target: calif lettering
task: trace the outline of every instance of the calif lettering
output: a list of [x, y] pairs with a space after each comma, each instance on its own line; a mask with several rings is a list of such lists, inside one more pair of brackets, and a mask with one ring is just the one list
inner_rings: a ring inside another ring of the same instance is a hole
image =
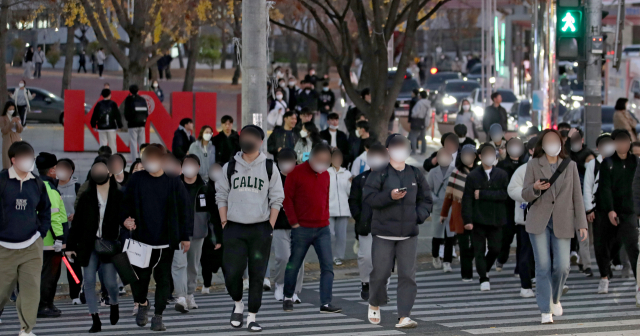
[[261, 191], [264, 185], [264, 180], [260, 179], [256, 177], [248, 176], [243, 176], [239, 177], [234, 177], [232, 187], [234, 189], [240, 189], [244, 188], [249, 189], [255, 189], [246, 191], [252, 191], [256, 192]]

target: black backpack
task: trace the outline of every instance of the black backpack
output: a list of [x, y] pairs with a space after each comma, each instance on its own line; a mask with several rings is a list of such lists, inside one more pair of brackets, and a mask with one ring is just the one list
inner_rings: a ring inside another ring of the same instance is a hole
[[142, 97], [138, 95], [134, 95], [136, 96], [132, 96], [133, 100], [134, 113], [133, 114], [133, 120], [130, 122], [139, 123], [146, 123], [148, 116], [148, 106], [146, 100]]
[[107, 104], [107, 102], [102, 102], [102, 103], [98, 105], [98, 119], [97, 123], [98, 129], [105, 129], [109, 127], [110, 125], [110, 120], [111, 108], [110, 104]]
[[[230, 185], [231, 185], [231, 179], [233, 174], [237, 172], [235, 168], [236, 164], [236, 160], [233, 156], [228, 163], [227, 172], [227, 178]], [[270, 159], [266, 159], [266, 169], [268, 177], [269, 182], [270, 181], [273, 173], [273, 163], [274, 161]]]

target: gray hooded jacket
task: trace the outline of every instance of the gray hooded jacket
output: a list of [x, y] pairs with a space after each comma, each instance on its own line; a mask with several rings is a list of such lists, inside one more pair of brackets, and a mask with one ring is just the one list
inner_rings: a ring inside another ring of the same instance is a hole
[[284, 191], [279, 171], [274, 162], [272, 176], [269, 182], [266, 166], [266, 155], [262, 152], [252, 163], [247, 163], [242, 157], [242, 152], [238, 152], [234, 157], [236, 161], [235, 171], [231, 177], [231, 186], [227, 178], [228, 163], [223, 166], [223, 178], [216, 182], [216, 201], [218, 208], [227, 207], [227, 221], [245, 224], [253, 224], [268, 221], [270, 217], [270, 209], [280, 210], [284, 199]]
[[76, 185], [78, 181], [77, 177], [73, 176], [67, 184], [63, 185], [58, 184], [57, 188], [60, 194], [64, 204], [66, 210], [67, 216], [71, 215], [75, 213], [75, 209], [74, 205], [76, 198]]

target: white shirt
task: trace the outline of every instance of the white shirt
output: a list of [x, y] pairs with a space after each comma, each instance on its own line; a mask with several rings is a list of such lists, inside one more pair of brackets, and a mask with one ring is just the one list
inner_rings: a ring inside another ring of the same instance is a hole
[[493, 169], [488, 169], [490, 170], [484, 170], [487, 175], [488, 180], [490, 180], [490, 174], [492, 170]]
[[99, 226], [98, 231], [96, 234], [97, 237], [100, 238], [102, 237], [102, 227], [106, 208], [108, 197], [107, 195], [107, 200], [103, 200], [101, 195], [99, 191], [96, 191], [97, 193], [99, 208]]
[[597, 191], [599, 184], [599, 173], [594, 176], [595, 165], [596, 161], [602, 163], [603, 159], [602, 155], [598, 155], [598, 157], [594, 160], [589, 161], [585, 166], [585, 170], [583, 194], [583, 199], [586, 211], [588, 212], [594, 208], [594, 196]]
[[337, 130], [333, 130], [329, 129], [329, 133], [331, 137], [330, 146], [335, 148], [336, 146], [337, 148]]
[[[29, 239], [25, 241], [16, 243], [12, 243], [0, 241], [0, 246], [7, 249], [24, 249], [30, 246], [41, 236], [39, 231], [35, 231], [37, 232]], [[13, 166], [8, 169], [9, 179], [16, 179], [20, 181], [20, 188], [22, 191], [22, 183], [31, 179], [36, 179], [29, 171], [24, 179], [21, 179], [15, 171]]]

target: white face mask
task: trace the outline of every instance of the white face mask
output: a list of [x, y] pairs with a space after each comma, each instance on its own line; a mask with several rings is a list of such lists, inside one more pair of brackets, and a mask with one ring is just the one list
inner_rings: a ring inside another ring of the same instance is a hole
[[285, 82], [280, 82], [279, 85], [279, 87], [283, 87], [282, 88], [286, 87], [286, 86]]
[[315, 163], [310, 163], [311, 167], [316, 173], [321, 174], [325, 172], [329, 167], [331, 165], [323, 163], [319, 163], [313, 164]]
[[56, 177], [58, 180], [65, 181], [69, 179], [70, 175], [70, 174], [65, 171], [60, 170], [59, 172], [57, 169], [56, 173]]
[[198, 169], [195, 167], [191, 165], [187, 165], [183, 167], [182, 166], [182, 171], [185, 177], [189, 178], [193, 178], [197, 176], [198, 172]]
[[442, 154], [437, 156], [437, 161], [440, 166], [445, 167], [449, 166], [451, 164], [452, 160], [452, 156], [448, 155], [444, 155]]
[[487, 166], [493, 166], [494, 162], [495, 164], [496, 157], [492, 155], [489, 154], [484, 156], [481, 159], [482, 163]]
[[300, 135], [302, 138], [306, 138], [308, 136], [308, 132], [306, 130], [302, 130], [300, 131]]
[[158, 87], [158, 83], [153, 83], [153, 87], [156, 88]]
[[292, 87], [295, 86], [296, 82], [292, 81], [291, 81], [288, 83], [290, 87], [291, 85]]
[[307, 88], [306, 90], [305, 88], [305, 92], [308, 94], [309, 94], [311, 90]]
[[24, 87], [24, 83], [19, 83], [19, 87], [21, 88]]
[[389, 154], [391, 158], [392, 159], [397, 162], [405, 162], [409, 155], [410, 154], [408, 150], [404, 148], [395, 148], [397, 149], [393, 149], [389, 150]]
[[546, 154], [552, 157], [554, 157], [558, 156], [562, 149], [561, 145], [559, 143], [555, 143], [554, 141], [554, 143], [543, 145], [543, 149]]
[[283, 174], [287, 174], [291, 172], [295, 167], [295, 162], [284, 162], [280, 164], [279, 163], [280, 170]]
[[329, 128], [335, 130], [339, 128], [339, 126], [337, 125], [329, 125]]
[[461, 137], [460, 139], [459, 137], [459, 142], [460, 144], [464, 142], [466, 139], [466, 137]]
[[360, 137], [360, 134], [359, 129], [356, 129], [355, 133], [356, 137]]
[[30, 158], [25, 158], [17, 162], [17, 168], [24, 172], [30, 172], [34, 170], [35, 160], [36, 159]]
[[367, 157], [367, 163], [371, 168], [372, 170], [376, 170], [380, 169], [384, 167], [388, 164], [388, 161], [384, 158], [380, 156], [370, 156], [372, 157]]
[[278, 100], [282, 100], [283, 99], [283, 95], [281, 94], [276, 94], [276, 99]]
[[604, 145], [603, 144], [601, 152], [600, 153], [604, 158], [609, 157], [615, 152], [616, 147], [614, 143], [609, 143]]
[[7, 110], [7, 114], [9, 117], [14, 116], [12, 115], [16, 112], [15, 111], [14, 109], [9, 109], [11, 110]]
[[327, 92], [328, 90], [329, 92], [329, 87], [323, 87], [323, 91]]
[[463, 111], [468, 111], [470, 109], [470, 105], [462, 105]]
[[513, 157], [520, 157], [522, 154], [524, 150], [523, 147], [515, 145], [513, 146], [509, 146], [507, 149], [508, 154]]
[[157, 162], [143, 162], [144, 169], [150, 173], [152, 174], [157, 173], [160, 169], [160, 164]]
[[579, 152], [582, 148], [582, 143], [572, 143], [571, 146], [571, 151], [575, 152]]
[[212, 133], [205, 133], [203, 134], [203, 138], [206, 142], [207, 141], [211, 140], [212, 136]]

